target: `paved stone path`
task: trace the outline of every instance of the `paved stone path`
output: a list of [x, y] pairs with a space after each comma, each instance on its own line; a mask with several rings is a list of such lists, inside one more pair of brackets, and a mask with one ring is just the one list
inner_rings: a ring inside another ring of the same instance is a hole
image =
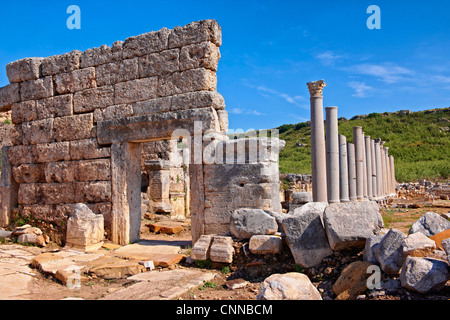
[[126, 288], [106, 296], [99, 300], [172, 300], [178, 298], [190, 290], [201, 286], [205, 282], [213, 280], [215, 276], [215, 274], [211, 272], [206, 273], [198, 270], [179, 269], [178, 269], [159, 272], [148, 272], [139, 274], [128, 278], [130, 280], [139, 281], [136, 283]]
[[36, 275], [36, 270], [32, 269], [28, 266], [35, 255], [40, 253], [40, 249], [36, 248], [29, 248], [18, 245], [0, 245], [0, 300], [17, 300], [24, 299], [23, 296], [29, 294], [28, 286]]
[[138, 243], [125, 246], [119, 248], [115, 247], [101, 250], [91, 253], [85, 253], [62, 249], [56, 252], [48, 252], [48, 249], [11, 244], [0, 245], [0, 300], [9, 300], [32, 299], [33, 294], [29, 288], [39, 272], [55, 277], [63, 283], [73, 274], [69, 272], [61, 272], [69, 268], [77, 265], [83, 272], [100, 271], [97, 275], [106, 279], [123, 278], [137, 282], [123, 289], [104, 296], [104, 300], [139, 300], [143, 299], [147, 300], [176, 299], [192, 289], [201, 286], [204, 282], [213, 280], [216, 273], [189, 269], [177, 268], [172, 270], [162, 269], [156, 269], [148, 271], [138, 263], [142, 261], [154, 261], [156, 265], [166, 266], [176, 264], [183, 256], [179, 254], [182, 243], [163, 241], [143, 240]]

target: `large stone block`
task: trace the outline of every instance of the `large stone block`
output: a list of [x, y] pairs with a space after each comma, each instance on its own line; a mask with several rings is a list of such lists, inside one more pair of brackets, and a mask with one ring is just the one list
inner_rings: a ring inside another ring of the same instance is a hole
[[39, 100], [36, 101], [36, 107], [37, 119], [45, 119], [49, 118], [58, 117], [68, 116], [73, 114], [73, 99], [72, 94], [65, 94], [67, 95], [62, 95]]
[[80, 59], [80, 67], [83, 68], [96, 66], [108, 63], [113, 61], [122, 59], [122, 53], [123, 41], [116, 41], [111, 48], [107, 45], [103, 45], [97, 48], [88, 49], [81, 54]]
[[67, 141], [87, 139], [92, 137], [93, 121], [93, 116], [92, 112], [87, 114], [75, 115], [72, 116], [60, 117], [54, 119], [54, 139], [57, 141]]
[[174, 49], [172, 50], [166, 50], [161, 52], [155, 53], [150, 54], [139, 58], [139, 77], [143, 78], [161, 75], [169, 73], [173, 73], [179, 71], [179, 49]]
[[130, 81], [119, 83], [114, 86], [115, 93], [114, 100], [116, 105], [129, 103], [151, 99], [155, 98], [157, 97], [158, 79], [157, 77], [152, 77], [150, 78], [138, 79]]
[[26, 145], [33, 144], [33, 145], [52, 142], [53, 138], [53, 118], [49, 118], [47, 119], [39, 120], [28, 122], [22, 123], [23, 144]]
[[219, 47], [222, 43], [222, 38], [221, 29], [217, 21], [213, 20], [203, 20], [194, 22], [182, 27], [175, 27], [170, 34], [169, 41], [169, 48], [174, 48], [192, 44], [196, 43], [200, 43], [205, 41], [209, 41], [213, 43]]
[[213, 239], [213, 235], [202, 235], [197, 241], [192, 248], [191, 253], [191, 258], [197, 260], [206, 260], [210, 258], [210, 247]]
[[25, 183], [34, 183], [45, 182], [44, 167], [40, 164], [21, 164], [21, 165], [13, 167], [13, 175], [16, 182], [20, 184]]
[[34, 100], [46, 98], [53, 96], [53, 83], [52, 76], [47, 76], [47, 77], [36, 79], [38, 80], [31, 80], [25, 81], [20, 84], [20, 91], [21, 101]]
[[18, 145], [10, 148], [8, 152], [8, 157], [10, 164], [16, 166], [16, 165], [25, 164], [31, 164], [36, 162], [36, 151], [34, 146], [30, 146]]
[[362, 202], [352, 202], [331, 204], [325, 209], [324, 216], [324, 223], [331, 248], [336, 251], [346, 249], [365, 246], [366, 239], [378, 233], [384, 225], [379, 209], [378, 204], [374, 201], [366, 201]]
[[215, 72], [204, 68], [199, 68], [160, 76], [159, 78], [157, 94], [162, 97], [167, 96], [190, 92], [206, 90], [207, 91], [215, 91], [217, 86], [217, 78]]
[[409, 234], [420, 232], [424, 234], [428, 237], [432, 236], [436, 234], [445, 230], [450, 229], [450, 221], [442, 217], [438, 214], [433, 212], [428, 212], [419, 219], [412, 225], [409, 231]]
[[123, 46], [123, 58], [126, 59], [141, 56], [152, 53], [162, 51], [168, 48], [168, 41], [170, 30], [164, 27], [162, 30], [149, 32], [144, 34], [127, 38]]
[[99, 108], [103, 108], [114, 105], [114, 90], [113, 86], [103, 86], [105, 87], [92, 88], [77, 92], [74, 94], [73, 103], [73, 108], [75, 113], [80, 113], [89, 112], [95, 110]]
[[95, 123], [108, 120], [125, 118], [130, 117], [134, 115], [132, 105], [127, 104], [124, 104], [120, 105], [114, 105], [107, 107], [103, 109], [98, 109], [94, 110], [94, 121]]
[[213, 262], [226, 263], [232, 263], [233, 259], [234, 249], [233, 245], [233, 241], [231, 237], [223, 236], [214, 236], [210, 249], [210, 258]]
[[19, 86], [19, 84], [13, 83], [1, 88], [0, 89], [0, 112], [5, 112], [11, 110], [12, 105], [20, 101]]
[[375, 249], [375, 255], [383, 271], [389, 274], [398, 275], [403, 264], [406, 258], [406, 256], [403, 251], [402, 242], [406, 237], [404, 233], [396, 229], [391, 229], [383, 238]]
[[96, 67], [97, 77], [97, 86], [113, 85], [117, 83], [122, 82], [133, 80], [139, 78], [139, 69], [138, 58], [133, 58], [120, 61], [113, 62]]
[[257, 297], [258, 300], [322, 300], [320, 293], [310, 280], [307, 275], [296, 272], [290, 272], [292, 273], [280, 274], [274, 274], [264, 280]]
[[17, 124], [19, 124], [26, 121], [31, 121], [36, 120], [38, 115], [37, 112], [36, 105], [36, 101], [32, 100], [28, 101], [13, 104], [11, 110], [12, 108], [12, 115], [11, 113], [12, 123]]
[[85, 204], [78, 203], [74, 206], [72, 214], [67, 221], [66, 247], [71, 248], [75, 248], [87, 251], [100, 248], [103, 243], [104, 233], [104, 221], [103, 216], [94, 214]]
[[424, 257], [433, 252], [436, 248], [436, 243], [421, 232], [417, 232], [409, 235], [408, 237], [403, 240], [402, 244], [402, 248], [405, 255], [409, 256], [420, 257]]
[[95, 78], [96, 78], [95, 71], [94, 67], [76, 70], [66, 73], [57, 74], [55, 77], [55, 89], [59, 94], [72, 93], [83, 90], [96, 87], [96, 83]]
[[28, 80], [37, 80], [40, 76], [40, 67], [42, 62], [44, 58], [35, 57], [33, 58], [26, 58], [11, 62], [6, 65], [6, 71], [8, 79], [12, 83], [22, 82]]
[[367, 290], [367, 281], [371, 274], [372, 273], [368, 272], [369, 268], [372, 264], [370, 262], [362, 261], [355, 261], [348, 265], [341, 273], [338, 279], [333, 286], [333, 292], [337, 295], [336, 300], [356, 300], [357, 296], [361, 294]]
[[74, 185], [71, 183], [48, 183], [40, 184], [32, 183], [30, 184], [20, 184], [18, 194], [19, 204], [27, 205], [44, 204], [56, 204], [73, 203], [75, 194]]
[[110, 159], [98, 159], [94, 160], [88, 160], [80, 161], [75, 163], [76, 167], [75, 176], [76, 181], [109, 181], [111, 178], [111, 172]]
[[278, 254], [282, 252], [283, 246], [283, 242], [282, 238], [278, 236], [266, 235], [255, 235], [250, 238], [249, 245], [249, 250], [254, 254]]
[[171, 105], [171, 110], [178, 110], [198, 108], [211, 107], [217, 110], [221, 110], [225, 108], [225, 102], [223, 96], [216, 91], [197, 91], [195, 92], [190, 92], [182, 94], [172, 96]]
[[275, 218], [270, 215], [263, 210], [259, 209], [236, 209], [231, 216], [230, 231], [235, 237], [244, 239], [248, 239], [255, 235], [269, 235], [274, 234], [278, 231], [278, 226]]
[[90, 138], [92, 139], [87, 139], [74, 141], [70, 141], [70, 157], [72, 160], [91, 159], [103, 158], [107, 158], [111, 156], [111, 147], [101, 147], [98, 143], [96, 138]]
[[[110, 120], [97, 123], [97, 130], [98, 140], [100, 144], [109, 144], [113, 142], [134, 141], [145, 141], [166, 139], [170, 139], [174, 130], [185, 130], [191, 134], [194, 134], [195, 120], [202, 124], [198, 131], [203, 132], [210, 129], [217, 130], [218, 125], [215, 110], [211, 108], [202, 108], [200, 109], [185, 110], [176, 112], [170, 112], [127, 118]], [[149, 124], [153, 130], [148, 130]]]
[[43, 144], [39, 144], [35, 146], [35, 156], [38, 163], [52, 162], [59, 161], [66, 161], [70, 160], [69, 145], [69, 141], [65, 142], [58, 142]]
[[212, 70], [217, 72], [218, 63], [220, 59], [220, 52], [218, 47], [213, 43], [208, 41], [197, 44], [188, 45], [181, 48], [180, 59], [180, 71], [188, 70], [189, 69], [204, 68]]
[[384, 234], [378, 234], [370, 237], [366, 239], [366, 242], [363, 255], [363, 260], [371, 263], [374, 264], [378, 265], [379, 263], [376, 257], [375, 253], [375, 249], [384, 237]]
[[56, 182], [62, 183], [67, 182], [75, 182], [75, 170], [73, 162], [65, 161], [67, 162], [53, 162], [45, 163], [44, 168], [45, 181], [49, 183]]
[[296, 209], [293, 214], [283, 219], [282, 225], [288, 243], [296, 264], [309, 268], [319, 264], [324, 258], [334, 253], [329, 245], [323, 222], [323, 214], [328, 205], [325, 203], [319, 203], [309, 203], [300, 208]]
[[80, 59], [82, 52], [77, 50], [60, 55], [51, 56], [44, 59], [41, 63], [41, 67], [42, 75], [45, 76], [54, 75], [62, 73], [66, 73], [74, 70], [79, 69]]
[[423, 294], [433, 291], [438, 291], [444, 287], [449, 277], [448, 264], [444, 261], [433, 259], [429, 259], [417, 257], [408, 257], [403, 265], [400, 276], [401, 283], [404, 288]]
[[111, 182], [107, 181], [99, 181], [95, 182], [79, 182], [75, 183], [75, 202], [85, 203], [90, 202], [88, 203], [103, 202], [107, 202], [111, 201]]

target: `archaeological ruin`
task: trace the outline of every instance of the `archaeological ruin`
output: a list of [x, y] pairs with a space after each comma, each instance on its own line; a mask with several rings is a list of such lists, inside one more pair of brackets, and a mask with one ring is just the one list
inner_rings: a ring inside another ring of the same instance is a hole
[[10, 84], [0, 89], [0, 112], [12, 111], [11, 145], [2, 148], [1, 205], [0, 226], [7, 227], [13, 216], [18, 214], [64, 226], [76, 203], [86, 203], [92, 211], [104, 217], [104, 226], [108, 239], [115, 243], [126, 244], [139, 240], [141, 213], [141, 189], [148, 190], [148, 205], [153, 211], [191, 218], [193, 244], [203, 234], [223, 234], [228, 232], [231, 214], [237, 207], [259, 208], [282, 213], [279, 198], [278, 155], [284, 144], [276, 138], [252, 138], [229, 140], [225, 134], [228, 128], [228, 118], [223, 97], [216, 90], [217, 83], [216, 72], [220, 56], [221, 28], [215, 20], [205, 20], [169, 30], [165, 28], [116, 42], [112, 45], [43, 58], [26, 58], [9, 63], [6, 69]]
[[[278, 156], [285, 144], [274, 135], [269, 138], [261, 131], [256, 135], [232, 140], [227, 136], [228, 118], [223, 97], [218, 93], [216, 73], [220, 57], [221, 29], [215, 20], [204, 20], [170, 30], [165, 28], [116, 42], [112, 45], [43, 58], [26, 58], [9, 63], [6, 68], [10, 84], [0, 89], [0, 112], [12, 111], [11, 145], [2, 148], [1, 203], [0, 227], [8, 227], [13, 216], [20, 215], [53, 223], [65, 227], [76, 203], [84, 203], [95, 213], [103, 216], [106, 235], [113, 243], [126, 244], [139, 240], [141, 213], [148, 209], [152, 212], [169, 214], [173, 218], [190, 218], [193, 245], [201, 235], [229, 233], [231, 213], [240, 208], [262, 209], [281, 214]], [[365, 136], [361, 127], [354, 127], [353, 143], [346, 143], [346, 137], [338, 134], [337, 107], [326, 107], [326, 138], [324, 129], [322, 89], [327, 85], [321, 80], [308, 83], [311, 99], [312, 199], [301, 200], [297, 195], [292, 204], [292, 210], [308, 202], [343, 203], [356, 200], [381, 200], [395, 191], [394, 159], [383, 146], [383, 141]]]

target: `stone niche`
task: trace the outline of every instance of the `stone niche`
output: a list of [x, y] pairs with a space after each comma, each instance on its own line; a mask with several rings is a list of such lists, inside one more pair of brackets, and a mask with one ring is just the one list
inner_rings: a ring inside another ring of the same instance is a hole
[[[76, 50], [65, 54], [43, 58], [27, 58], [9, 63], [6, 68], [10, 84], [0, 89], [0, 112], [12, 111], [11, 145], [3, 148], [1, 187], [2, 199], [0, 221], [2, 228], [7, 226], [13, 210], [17, 210], [33, 219], [40, 219], [50, 223], [66, 225], [74, 204], [85, 203], [94, 213], [103, 216], [107, 238], [115, 243], [126, 244], [139, 240], [141, 215], [142, 152], [148, 142], [176, 140], [181, 136], [188, 138], [189, 162], [188, 177], [183, 178], [188, 185], [188, 204], [192, 222], [193, 244], [204, 233], [226, 233], [232, 210], [241, 207], [260, 208], [281, 212], [278, 178], [278, 155], [281, 143], [271, 149], [273, 139], [257, 138], [262, 151], [257, 155], [250, 151], [238, 152], [231, 151], [214, 153], [213, 158], [205, 156], [204, 134], [214, 132], [218, 138], [212, 145], [227, 150], [239, 142], [226, 139], [224, 135], [228, 128], [228, 118], [223, 97], [217, 91], [217, 70], [222, 40], [221, 29], [216, 20], [203, 20], [170, 30], [165, 28], [115, 42], [111, 47], [105, 45], [82, 52]], [[173, 207], [180, 205], [169, 194], [169, 204]], [[241, 160], [242, 153], [247, 159]]]

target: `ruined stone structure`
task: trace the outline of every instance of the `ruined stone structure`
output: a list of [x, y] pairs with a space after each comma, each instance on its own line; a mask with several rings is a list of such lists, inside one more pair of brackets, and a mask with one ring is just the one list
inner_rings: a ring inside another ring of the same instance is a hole
[[324, 202], [333, 203], [360, 200], [383, 200], [388, 197], [394, 195], [396, 186], [394, 160], [393, 156], [388, 154], [388, 148], [383, 146], [384, 142], [379, 139], [372, 139], [364, 134], [361, 127], [357, 126], [353, 127], [353, 143], [346, 143], [346, 137], [338, 134], [337, 115], [337, 107], [326, 107], [326, 140], [324, 135], [323, 100], [323, 88], [327, 87], [323, 80], [308, 82], [307, 84], [311, 97], [311, 151], [313, 194], [313, 202]]
[[[216, 90], [217, 81], [216, 72], [220, 55], [221, 29], [215, 20], [204, 20], [170, 30], [165, 28], [116, 42], [112, 45], [43, 58], [26, 58], [7, 64], [7, 74], [11, 84], [0, 89], [0, 112], [12, 110], [12, 145], [2, 148], [2, 204], [0, 216], [1, 227], [9, 224], [13, 210], [19, 210], [21, 215], [64, 226], [76, 203], [85, 203], [95, 214], [102, 214], [108, 238], [116, 243], [127, 244], [139, 239], [141, 212], [141, 177], [143, 162], [152, 176], [149, 186], [158, 179], [168, 179], [165, 163], [146, 163], [154, 159], [142, 159], [143, 143], [184, 139], [189, 150], [189, 188], [189, 209], [191, 217], [193, 244], [203, 234], [223, 234], [228, 232], [232, 212], [238, 207], [259, 208], [280, 212], [278, 172], [278, 154], [283, 145], [277, 138], [252, 138], [228, 141], [224, 134], [227, 130], [228, 120], [223, 97]], [[166, 200], [166, 191], [160, 190], [161, 200]]]

